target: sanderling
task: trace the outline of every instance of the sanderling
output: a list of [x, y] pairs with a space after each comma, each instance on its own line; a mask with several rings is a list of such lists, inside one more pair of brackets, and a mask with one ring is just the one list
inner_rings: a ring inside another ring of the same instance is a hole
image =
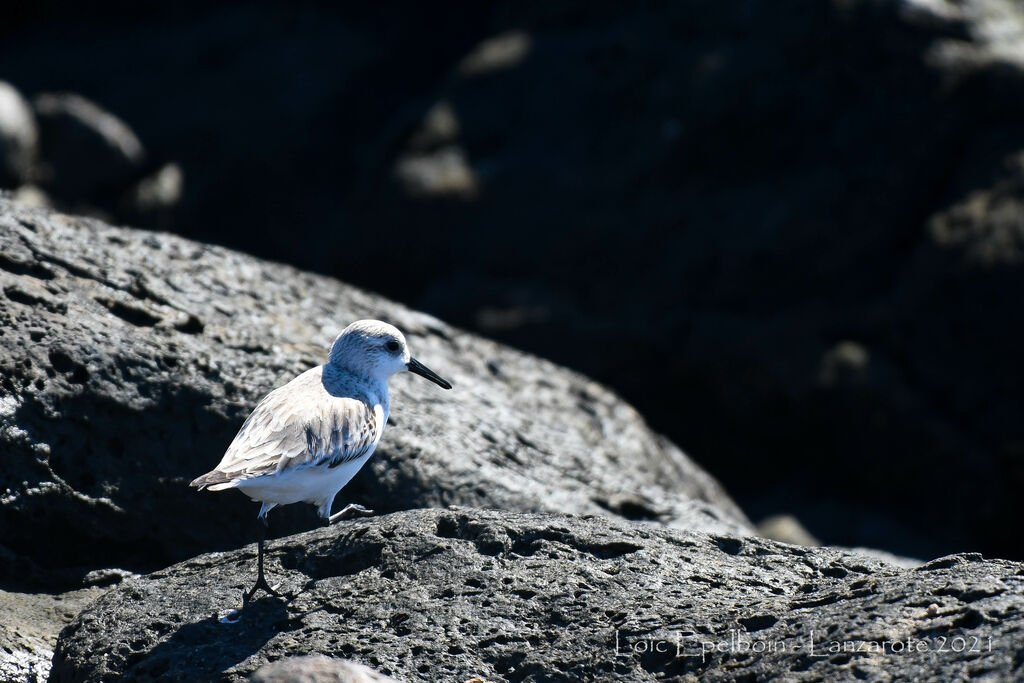
[[330, 512], [335, 496], [368, 461], [380, 438], [389, 415], [390, 402], [387, 381], [392, 374], [407, 370], [426, 378], [449, 390], [452, 385], [410, 356], [403, 333], [391, 325], [376, 320], [360, 320], [346, 327], [333, 343], [326, 363], [303, 373], [265, 396], [246, 420], [216, 468], [190, 482], [192, 487], [217, 491], [235, 487], [262, 505], [259, 512], [258, 577], [255, 586], [242, 597], [245, 603], [261, 588], [271, 595], [278, 595], [264, 577], [263, 562], [267, 512], [278, 505], [305, 502], [316, 505], [320, 516], [329, 524], [352, 512], [373, 513], [353, 503], [331, 516]]

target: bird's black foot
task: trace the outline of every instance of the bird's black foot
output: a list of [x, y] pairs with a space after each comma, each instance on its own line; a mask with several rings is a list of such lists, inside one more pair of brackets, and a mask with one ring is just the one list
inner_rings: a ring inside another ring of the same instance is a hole
[[271, 587], [267, 582], [264, 576], [261, 574], [258, 578], [255, 585], [247, 592], [243, 594], [243, 605], [244, 605], [250, 602], [258, 591], [262, 589], [264, 591], [269, 595], [275, 597], [283, 597], [283, 595], [274, 589], [278, 586]]
[[360, 515], [373, 515], [374, 511], [357, 504], [349, 504], [340, 511], [330, 516], [327, 521], [328, 524], [341, 520], [346, 519], [351, 516]]

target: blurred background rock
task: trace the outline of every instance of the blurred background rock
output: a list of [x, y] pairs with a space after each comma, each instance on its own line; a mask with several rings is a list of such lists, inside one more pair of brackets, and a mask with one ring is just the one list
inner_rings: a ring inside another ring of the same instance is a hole
[[722, 481], [753, 519], [791, 513], [820, 541], [929, 557], [964, 549], [1024, 560], [1019, 532], [1024, 481], [1024, 8], [1009, 0], [858, 0], [721, 3], [720, 2], [371, 3], [79, 4], [43, 1], [9, 8], [0, 32], [0, 183], [21, 200], [218, 243], [336, 276], [473, 330], [577, 368], [612, 386]]

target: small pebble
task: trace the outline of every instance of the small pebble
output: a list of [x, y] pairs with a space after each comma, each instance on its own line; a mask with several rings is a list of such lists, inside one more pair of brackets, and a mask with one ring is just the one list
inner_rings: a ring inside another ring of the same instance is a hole
[[241, 611], [233, 608], [224, 610], [218, 613], [217, 617], [219, 622], [225, 624], [233, 624], [238, 623], [241, 617]]

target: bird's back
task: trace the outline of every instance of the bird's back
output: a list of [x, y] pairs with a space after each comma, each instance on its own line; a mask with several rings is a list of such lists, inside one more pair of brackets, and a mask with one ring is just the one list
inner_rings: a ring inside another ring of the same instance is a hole
[[264, 397], [246, 420], [216, 468], [191, 482], [195, 488], [217, 490], [233, 487], [250, 480], [315, 466], [331, 469], [364, 457], [371, 453], [382, 433], [389, 409], [386, 384], [382, 392], [373, 383], [328, 366], [312, 368]]

